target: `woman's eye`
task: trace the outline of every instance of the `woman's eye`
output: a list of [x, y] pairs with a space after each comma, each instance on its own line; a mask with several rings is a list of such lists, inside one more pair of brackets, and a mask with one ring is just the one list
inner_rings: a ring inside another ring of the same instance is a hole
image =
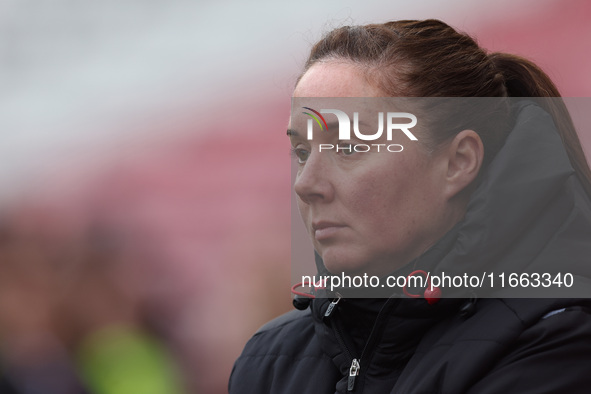
[[291, 148], [292, 156], [296, 157], [297, 158], [299, 163], [302, 164], [306, 162], [310, 154], [311, 153], [307, 150], [302, 148]]
[[338, 152], [340, 152], [345, 155], [352, 155], [354, 152], [355, 154], [354, 145], [349, 143], [348, 143], [338, 144]]

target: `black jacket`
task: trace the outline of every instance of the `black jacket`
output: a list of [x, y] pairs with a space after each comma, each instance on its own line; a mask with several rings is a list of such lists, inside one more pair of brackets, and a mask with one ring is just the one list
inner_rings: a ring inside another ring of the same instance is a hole
[[[471, 393], [591, 393], [591, 298], [589, 282], [591, 275], [591, 204], [573, 171], [551, 118], [534, 103], [517, 104], [515, 125], [504, 146], [487, 170], [478, 189], [473, 193], [465, 218], [436, 245], [413, 263], [413, 267], [431, 272], [468, 273], [494, 268], [498, 272], [568, 272], [574, 275], [576, 285], [572, 294], [582, 298], [479, 298], [446, 298], [431, 306], [425, 300], [394, 296], [388, 299], [340, 299], [333, 311], [326, 317], [332, 299], [315, 298], [307, 310], [291, 312], [263, 326], [248, 343], [235, 365], [230, 380], [230, 393]], [[487, 288], [486, 297], [503, 294]]]

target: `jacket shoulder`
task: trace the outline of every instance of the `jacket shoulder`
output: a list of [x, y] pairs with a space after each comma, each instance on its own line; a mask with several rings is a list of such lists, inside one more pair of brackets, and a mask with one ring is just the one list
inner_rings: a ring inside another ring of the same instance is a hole
[[270, 358], [285, 357], [294, 358], [301, 357], [302, 349], [306, 348], [310, 349], [308, 343], [316, 340], [314, 325], [312, 316], [309, 310], [304, 311], [294, 310], [278, 317], [265, 324], [259, 328], [246, 344], [241, 355], [238, 359], [238, 363], [246, 358], [251, 358], [255, 357], [260, 358], [265, 357]]
[[313, 319], [309, 309], [304, 311], [294, 310], [278, 317], [265, 324], [259, 328], [247, 343], [239, 359], [247, 357], [258, 357], [267, 355], [278, 356], [295, 356], [300, 350], [304, 343], [315, 340]]
[[285, 328], [289, 329], [289, 327], [284, 327], [289, 325], [298, 324], [312, 324], [311, 319], [312, 319], [310, 310], [308, 307], [305, 311], [297, 310], [293, 310], [282, 315], [268, 322], [262, 326], [255, 332], [255, 336], [263, 333], [279, 329]]
[[242, 353], [236, 361], [230, 377], [229, 386], [229, 394], [238, 393], [284, 393], [325, 392], [319, 389], [318, 382], [325, 384], [332, 382], [330, 375], [338, 375], [338, 370], [334, 367], [330, 358], [323, 353], [315, 333], [314, 321], [309, 309], [302, 311], [295, 310], [285, 314], [262, 326], [247, 343]]

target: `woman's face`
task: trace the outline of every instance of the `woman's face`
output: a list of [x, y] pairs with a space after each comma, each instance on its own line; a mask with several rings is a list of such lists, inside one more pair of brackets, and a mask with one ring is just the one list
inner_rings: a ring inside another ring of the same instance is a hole
[[[305, 126], [292, 121], [289, 134], [299, 167], [294, 185], [300, 213], [316, 250], [322, 258], [327, 269], [333, 274], [364, 275], [385, 275], [404, 265], [421, 254], [449, 229], [449, 218], [446, 212], [446, 199], [443, 192], [446, 168], [438, 153], [429, 154], [419, 141], [411, 141], [402, 133], [393, 136], [393, 141], [379, 140], [370, 143], [402, 144], [405, 150], [396, 153], [385, 151], [346, 154], [350, 151], [319, 151], [319, 144], [343, 144], [347, 141], [336, 141], [337, 132], [317, 132], [312, 140], [307, 140]], [[294, 92], [294, 97], [377, 97], [385, 95], [369, 84], [359, 68], [348, 62], [322, 62], [314, 65], [303, 75]]]

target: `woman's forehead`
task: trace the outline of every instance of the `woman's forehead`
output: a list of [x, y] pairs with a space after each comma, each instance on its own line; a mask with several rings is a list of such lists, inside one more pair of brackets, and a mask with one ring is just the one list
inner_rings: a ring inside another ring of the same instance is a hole
[[382, 92], [370, 84], [359, 66], [349, 61], [335, 61], [320, 62], [315, 64], [307, 70], [300, 80], [294, 91], [293, 97], [376, 97], [383, 96]]

